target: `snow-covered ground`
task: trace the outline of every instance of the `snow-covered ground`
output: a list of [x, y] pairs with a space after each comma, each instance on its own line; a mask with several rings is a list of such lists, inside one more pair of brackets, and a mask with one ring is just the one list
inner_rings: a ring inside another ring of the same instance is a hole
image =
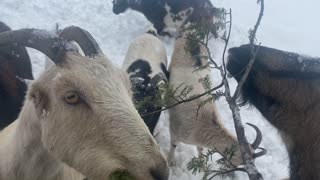
[[[120, 66], [122, 62], [129, 44], [134, 38], [143, 33], [149, 25], [145, 18], [141, 14], [131, 11], [117, 16], [112, 13], [112, 5], [111, 0], [91, 0], [89, 1], [79, 0], [0, 0], [0, 21], [7, 23], [12, 29], [25, 28], [37, 28], [53, 30], [57, 22], [61, 28], [71, 25], [77, 25], [87, 30], [93, 35], [100, 45], [105, 54], [116, 64]], [[302, 1], [294, 0], [266, 0], [265, 14], [258, 32], [258, 40], [264, 45], [285, 50], [289, 50], [314, 56], [320, 56], [320, 52], [316, 43], [320, 42], [320, 36], [317, 35], [320, 31], [320, 24], [318, 23], [320, 2], [319, 0], [306, 0]], [[256, 124], [261, 130], [263, 134], [263, 139], [262, 146], [268, 150], [268, 154], [263, 157], [256, 160], [256, 165], [266, 180], [278, 180], [288, 176], [288, 157], [279, 137], [276, 130], [267, 123], [260, 114], [253, 107], [242, 107], [241, 114], [244, 121]], [[219, 7], [232, 8], [233, 14], [233, 27], [230, 47], [240, 45], [248, 42], [248, 31], [254, 24], [258, 15], [259, 7], [256, 3], [256, 0], [212, 0], [213, 4]], [[199, 175], [195, 176], [190, 174], [185, 167], [186, 163], [196, 154], [196, 150], [194, 146], [186, 145], [181, 144], [177, 149], [177, 166], [171, 170], [171, 180], [198, 180], [202, 177]], [[164, 112], [155, 133], [160, 132], [156, 139], [166, 153], [169, 147], [168, 114]], [[35, 77], [38, 77], [44, 68], [44, 56], [35, 50], [29, 49], [32, 60]], [[222, 118], [227, 128], [234, 132], [233, 124], [230, 112], [225, 101], [222, 99], [217, 103]], [[220, 61], [222, 52], [223, 43], [218, 40], [211, 42], [211, 46], [214, 53], [214, 58]], [[167, 47], [167, 51], [169, 60], [172, 52], [173, 41], [168, 39], [163, 39]], [[248, 139], [252, 141], [255, 135], [252, 129], [246, 127]], [[245, 174], [239, 173], [236, 178], [243, 180], [248, 179]], [[235, 81], [232, 81], [232, 88], [236, 85]], [[212, 76], [217, 76], [214, 72]]]

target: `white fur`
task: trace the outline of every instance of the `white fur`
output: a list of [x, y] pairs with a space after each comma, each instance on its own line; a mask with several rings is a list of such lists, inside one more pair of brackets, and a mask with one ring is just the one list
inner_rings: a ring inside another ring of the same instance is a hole
[[[165, 5], [165, 9], [167, 12], [166, 16], [164, 18], [164, 23], [165, 25], [164, 32], [178, 32], [183, 24], [184, 24], [188, 17], [192, 14], [193, 10], [193, 8], [191, 7], [186, 9], [182, 11], [177, 14], [174, 14], [169, 11], [171, 10], [170, 5], [169, 7], [167, 3]], [[178, 20], [174, 21], [174, 17], [175, 19], [177, 17], [181, 17], [181, 20]], [[189, 15], [188, 16], [187, 12], [190, 11]]]
[[[126, 169], [139, 180], [152, 180], [150, 170], [153, 169], [166, 175], [167, 164], [157, 145], [131, 101], [129, 80], [125, 72], [113, 66], [109, 60], [102, 56], [89, 59], [73, 53], [67, 53], [63, 65], [53, 67], [46, 71], [36, 80], [32, 84], [28, 91], [24, 105], [18, 119], [0, 133], [0, 180], [83, 180], [84, 176], [91, 180], [107, 180], [112, 172], [119, 169]], [[71, 105], [65, 102], [64, 97], [67, 92], [75, 92], [83, 99], [79, 104]]]
[[167, 56], [165, 47], [161, 40], [156, 37], [153, 35], [146, 33], [137, 38], [131, 43], [129, 47], [124, 61], [122, 67], [122, 69], [126, 71], [132, 63], [139, 59], [140, 59], [144, 60], [148, 62], [151, 68], [152, 72], [150, 75], [151, 78], [162, 71], [160, 64], [163, 63], [167, 68]]
[[[197, 111], [199, 104], [211, 96], [204, 96], [199, 99], [173, 107], [174, 108], [169, 109], [170, 121], [171, 147], [168, 156], [168, 160], [172, 166], [174, 163], [174, 158], [175, 148], [178, 143], [181, 142], [198, 146], [199, 151], [204, 147], [211, 149], [216, 149], [224, 153], [225, 148], [230, 148], [232, 144], [237, 144], [236, 138], [233, 136], [226, 130], [221, 122], [215, 103], [209, 103], [200, 108], [197, 115]], [[198, 94], [202, 94], [205, 90], [199, 80], [201, 78], [208, 76], [210, 77], [210, 67], [205, 68], [207, 69], [195, 71], [195, 61], [191, 54], [187, 52], [185, 48], [187, 41], [184, 34], [176, 40], [174, 50], [172, 57], [171, 64], [169, 69], [170, 73], [169, 84], [175, 88], [181, 84], [190, 85], [195, 89], [187, 96]], [[205, 47], [201, 46], [200, 51], [202, 56], [201, 61], [203, 65], [209, 63], [207, 58], [208, 54]], [[238, 165], [242, 162], [239, 150], [232, 159], [233, 164]], [[178, 95], [183, 88], [181, 88], [177, 92]], [[172, 101], [171, 104], [176, 103], [176, 101]]]

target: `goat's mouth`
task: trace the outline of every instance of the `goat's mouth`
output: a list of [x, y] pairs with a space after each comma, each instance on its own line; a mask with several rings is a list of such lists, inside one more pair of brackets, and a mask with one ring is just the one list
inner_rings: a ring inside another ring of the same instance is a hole
[[126, 11], [126, 9], [120, 7], [116, 7], [116, 4], [113, 8], [113, 13], [117, 15], [118, 15]]
[[129, 8], [125, 1], [121, 0], [114, 0], [112, 1], [113, 7], [113, 13], [117, 15], [122, 13], [124, 12]]
[[169, 178], [169, 173], [168, 169], [164, 171], [159, 169], [153, 169], [155, 170], [151, 170], [151, 175], [153, 180], [168, 180]]
[[245, 71], [250, 59], [250, 52], [247, 52], [246, 49], [242, 49], [241, 47], [239, 48], [230, 48], [228, 52], [229, 53], [228, 58], [227, 65], [226, 67], [228, 71], [236, 80], [241, 79]]
[[112, 174], [110, 180], [139, 180], [137, 179], [133, 176], [127, 171], [117, 171], [113, 173]]
[[147, 178], [147, 179], [154, 180], [168, 180], [168, 175], [164, 175], [160, 174], [156, 171], [151, 171], [151, 173], [146, 175], [142, 177], [137, 177], [131, 174], [127, 171], [117, 171], [113, 173], [112, 174], [110, 180], [140, 180], [142, 178], [146, 179], [147, 176], [151, 178]]

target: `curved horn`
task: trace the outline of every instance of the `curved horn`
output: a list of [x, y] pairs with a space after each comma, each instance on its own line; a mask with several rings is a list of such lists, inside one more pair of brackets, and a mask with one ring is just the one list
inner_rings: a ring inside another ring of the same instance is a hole
[[257, 149], [261, 150], [261, 151], [253, 154], [253, 157], [256, 158], [260, 157], [266, 154], [267, 152], [267, 150], [263, 148], [259, 148], [261, 147], [257, 148]]
[[57, 36], [44, 30], [34, 29], [22, 29], [20, 30], [8, 31], [1, 33], [0, 34], [0, 46], [5, 45], [9, 43], [16, 43], [20, 45], [33, 48], [37, 50], [38, 50], [46, 55], [56, 64], [57, 64], [63, 61], [65, 53], [69, 51], [77, 51], [77, 48], [72, 44], [68, 42], [63, 40]]
[[155, 87], [159, 85], [158, 84], [162, 81], [166, 82], [168, 81], [165, 75], [161, 72], [157, 74], [150, 80], [150, 84]]
[[262, 140], [262, 134], [258, 127], [250, 123], [245, 123], [247, 124], [252, 127], [253, 127], [256, 132], [257, 135], [255, 140], [251, 145], [251, 146], [254, 150], [258, 148]]
[[75, 26], [71, 26], [64, 28], [59, 34], [59, 36], [66, 40], [70, 41], [74, 41], [77, 42], [87, 57], [88, 56], [93, 56], [99, 54], [103, 54], [103, 53], [100, 48], [96, 41], [91, 34], [87, 31], [79, 27]]
[[0, 21], [0, 32], [9, 31], [12, 29], [4, 23]]

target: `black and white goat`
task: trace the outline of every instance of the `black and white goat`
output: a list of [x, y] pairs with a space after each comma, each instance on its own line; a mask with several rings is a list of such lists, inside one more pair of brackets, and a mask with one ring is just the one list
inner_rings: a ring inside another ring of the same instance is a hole
[[[133, 90], [133, 95], [134, 101], [137, 106], [138, 110], [142, 117], [152, 134], [157, 123], [159, 119], [161, 112], [151, 114], [147, 114], [161, 109], [162, 107], [155, 102], [157, 98], [161, 98], [160, 89], [160, 85], [166, 83], [168, 78], [169, 74], [167, 70], [167, 57], [166, 50], [164, 45], [155, 35], [155, 31], [147, 31], [149, 32], [142, 35], [137, 38], [131, 43], [129, 47], [124, 61], [122, 67], [129, 75], [131, 82]], [[139, 107], [140, 102], [146, 102], [142, 103]]]
[[[287, 148], [290, 160], [290, 180], [320, 180], [320, 83], [320, 58], [314, 58], [270, 48], [266, 47], [257, 47], [256, 45], [255, 50], [259, 49], [251, 71], [242, 88], [241, 92], [243, 104], [248, 102], [256, 107], [269, 122], [278, 129]], [[235, 78], [239, 82], [243, 76], [245, 70], [251, 58], [251, 50], [250, 45], [243, 45], [229, 50], [229, 57], [227, 65], [227, 69]]]
[[[25, 47], [13, 43], [9, 43], [6, 45], [0, 47], [0, 130], [2, 129], [11, 123], [17, 118], [22, 106], [27, 89], [27, 85], [25, 79], [33, 80], [32, 69], [30, 59]], [[0, 21], [0, 32], [9, 31], [11, 30], [7, 25]]]
[[213, 19], [216, 9], [209, 0], [113, 0], [113, 11], [116, 15], [124, 12], [128, 9], [131, 9], [140, 12], [153, 24], [157, 31], [159, 35], [167, 35], [171, 36], [171, 31], [178, 31], [181, 26], [187, 22], [196, 22], [203, 18], [213, 21]]

